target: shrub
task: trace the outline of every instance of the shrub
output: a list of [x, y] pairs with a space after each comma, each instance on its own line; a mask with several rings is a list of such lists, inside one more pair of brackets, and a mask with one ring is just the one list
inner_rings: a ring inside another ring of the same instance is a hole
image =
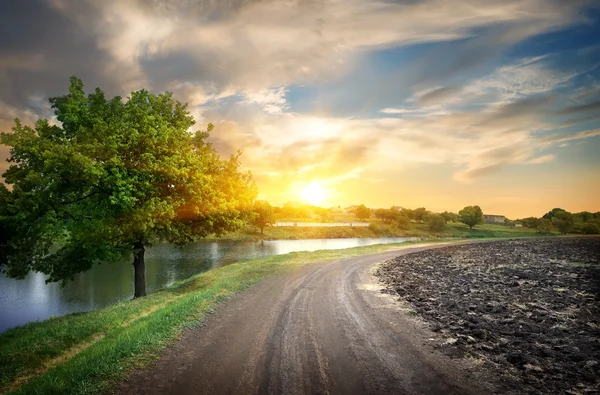
[[551, 233], [552, 229], [552, 223], [550, 220], [546, 219], [540, 219], [536, 221], [538, 226], [536, 228], [539, 234], [547, 234]]
[[438, 214], [430, 214], [425, 216], [425, 218], [424, 218], [429, 230], [433, 232], [440, 232], [444, 230], [446, 225], [446, 221], [445, 221], [444, 217]]
[[588, 234], [591, 235], [600, 234], [600, 228], [597, 224], [590, 222], [588, 222], [583, 224], [580, 228], [581, 229], [581, 233], [588, 235]]

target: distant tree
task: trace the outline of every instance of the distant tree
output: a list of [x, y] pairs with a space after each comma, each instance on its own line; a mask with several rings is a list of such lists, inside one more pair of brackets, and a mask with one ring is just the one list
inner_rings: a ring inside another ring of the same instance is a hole
[[426, 215], [424, 220], [427, 225], [429, 230], [433, 232], [440, 232], [444, 230], [446, 225], [446, 222], [443, 216], [438, 214], [430, 214]]
[[562, 212], [567, 212], [563, 209], [559, 208], [553, 208], [552, 210], [542, 216], [543, 219], [545, 219], [551, 220], [555, 217], [557, 213]]
[[414, 210], [409, 209], [405, 208], [403, 208], [400, 210], [400, 214], [410, 220], [414, 219]]
[[252, 224], [260, 229], [261, 235], [264, 235], [264, 227], [274, 225], [276, 221], [274, 208], [267, 202], [262, 200], [258, 200], [254, 202], [252, 213]]
[[82, 80], [72, 77], [68, 95], [49, 99], [60, 127], [45, 120], [38, 120], [33, 127], [25, 126], [17, 119], [12, 133], [0, 133], [0, 143], [10, 147], [10, 166], [3, 176], [12, 189], [3, 199], [9, 206], [3, 208], [4, 223], [9, 224], [10, 238], [4, 242], [7, 252], [0, 263], [0, 269], [10, 277], [23, 278], [32, 270], [48, 275], [48, 281], [66, 281], [100, 263], [133, 256], [134, 278], [134, 298], [146, 295], [144, 249], [152, 243], [161, 240], [181, 244], [212, 234], [220, 235], [240, 227], [256, 193], [250, 174], [239, 172], [238, 155], [224, 161], [207, 140], [212, 125], [205, 131], [189, 132], [195, 122], [184, 104], [175, 101], [169, 93], [156, 95], [145, 90], [134, 92], [126, 99], [118, 97], [108, 100], [100, 89], [85, 96]]
[[395, 219], [397, 224], [398, 228], [403, 229], [407, 229], [410, 227], [409, 223], [409, 219], [405, 216], [401, 214], [398, 214]]
[[457, 214], [451, 212], [445, 211], [444, 212], [440, 214], [444, 219], [446, 223], [449, 222], [458, 222], [459, 220], [459, 218]]
[[379, 209], [375, 210], [375, 217], [386, 223], [393, 223], [396, 219], [399, 214], [400, 216], [399, 212], [389, 209]]
[[575, 222], [579, 222], [584, 223], [588, 222], [590, 220], [594, 219], [594, 214], [591, 214], [593, 213], [586, 211], [582, 211], [584, 212], [581, 212], [573, 214]]
[[326, 221], [330, 220], [332, 216], [331, 211], [330, 209], [325, 208], [316, 206], [312, 206], [311, 209], [313, 213], [319, 217], [321, 221]]
[[425, 217], [429, 212], [426, 208], [422, 207], [415, 209], [413, 215], [414, 215], [414, 219], [418, 222], [423, 222]]
[[553, 228], [552, 223], [549, 219], [545, 219], [541, 218], [543, 219], [536, 219], [536, 228], [538, 233], [543, 234], [549, 234], [551, 233]]
[[563, 210], [554, 213], [552, 220], [552, 224], [559, 230], [561, 234], [568, 234], [572, 229], [574, 225], [574, 219], [572, 214]]
[[600, 234], [600, 226], [594, 222], [590, 221], [585, 223], [581, 226], [581, 230], [583, 234], [592, 235]]
[[365, 220], [371, 217], [371, 210], [368, 208], [363, 204], [361, 204], [355, 209], [355, 213], [356, 217], [360, 220]]
[[476, 206], [467, 206], [460, 210], [458, 214], [461, 222], [467, 225], [472, 229], [474, 226], [483, 222], [483, 212], [479, 206], [475, 205]]
[[525, 227], [535, 229], [538, 227], [540, 221], [541, 220], [535, 217], [528, 217], [519, 220], [523, 225]]

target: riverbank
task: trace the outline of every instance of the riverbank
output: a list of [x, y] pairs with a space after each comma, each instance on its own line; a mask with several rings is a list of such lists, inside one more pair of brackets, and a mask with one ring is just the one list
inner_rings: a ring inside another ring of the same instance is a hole
[[209, 238], [206, 240], [256, 241], [261, 240], [282, 240], [305, 239], [334, 238], [366, 238], [389, 237], [403, 237], [472, 238], [525, 237], [548, 236], [539, 234], [537, 230], [523, 227], [515, 227], [503, 225], [487, 224], [478, 225], [471, 230], [466, 224], [449, 222], [443, 231], [437, 232], [430, 231], [426, 224], [416, 223], [410, 223], [408, 228], [404, 229], [377, 221], [372, 221], [371, 226], [321, 227], [291, 226], [287, 227], [265, 227], [263, 236], [255, 227], [248, 226], [236, 232], [228, 234], [222, 238]]
[[338, 259], [393, 250], [415, 245], [419, 242], [378, 245], [340, 250], [330, 250], [294, 253], [240, 262], [199, 274], [142, 298], [120, 303], [87, 313], [75, 314], [33, 323], [6, 331], [0, 335], [0, 394], [9, 392], [18, 394], [39, 393], [65, 393], [74, 394], [106, 391], [114, 381], [124, 377], [125, 373], [154, 359], [163, 348], [175, 340], [184, 328], [201, 324], [204, 317], [215, 311], [221, 303], [267, 276], [307, 263]]

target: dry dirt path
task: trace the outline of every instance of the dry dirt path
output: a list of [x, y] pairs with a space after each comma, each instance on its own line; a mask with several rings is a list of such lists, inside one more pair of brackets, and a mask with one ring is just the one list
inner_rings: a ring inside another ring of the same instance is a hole
[[410, 315], [398, 313], [398, 302], [380, 292], [381, 287], [371, 273], [377, 263], [396, 257], [436, 246], [412, 248], [379, 254], [306, 265], [283, 275], [270, 277], [229, 301], [215, 314], [206, 319], [203, 326], [189, 330], [179, 342], [165, 350], [156, 364], [136, 372], [120, 385], [118, 392], [125, 394], [436, 394], [477, 394], [494, 392], [492, 387], [482, 385], [478, 372], [452, 361], [426, 344], [431, 333]]

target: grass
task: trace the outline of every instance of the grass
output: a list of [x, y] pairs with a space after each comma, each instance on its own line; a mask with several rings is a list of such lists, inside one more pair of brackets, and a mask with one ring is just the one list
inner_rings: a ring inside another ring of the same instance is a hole
[[31, 394], [86, 394], [106, 391], [130, 370], [140, 366], [156, 357], [159, 351], [177, 338], [185, 328], [197, 325], [222, 302], [269, 275], [282, 272], [307, 263], [338, 259], [393, 250], [412, 245], [417, 242], [396, 244], [376, 245], [339, 250], [325, 250], [313, 252], [300, 252], [241, 262], [202, 273], [142, 298], [120, 303], [103, 309], [36, 322], [12, 329], [0, 334], [0, 393]]
[[395, 226], [383, 223], [377, 220], [371, 220], [371, 227], [293, 227], [269, 227], [265, 228], [263, 237], [254, 227], [248, 226], [237, 232], [226, 235], [225, 240], [258, 240], [262, 239], [269, 240], [300, 239], [333, 238], [360, 238], [383, 237], [401, 237], [405, 236], [428, 237], [432, 236], [441, 237], [462, 237], [466, 238], [499, 237], [530, 237], [541, 236], [536, 230], [523, 227], [519, 228], [504, 225], [486, 224], [478, 225], [472, 229], [461, 223], [449, 222], [443, 232], [432, 232], [428, 229], [426, 224], [410, 223], [409, 229], [401, 229]]

